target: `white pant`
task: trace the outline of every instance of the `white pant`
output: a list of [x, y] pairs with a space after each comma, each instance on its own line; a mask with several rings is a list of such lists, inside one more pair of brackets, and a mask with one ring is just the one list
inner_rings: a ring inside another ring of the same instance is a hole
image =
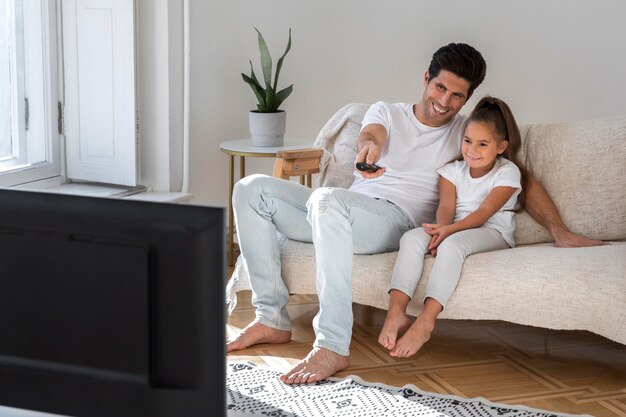
[[[460, 231], [449, 236], [439, 245], [433, 268], [429, 277], [425, 294], [425, 298], [431, 297], [436, 300], [444, 307], [453, 293], [458, 283], [465, 258], [472, 254], [508, 248], [509, 246], [502, 236], [497, 230], [485, 227]], [[431, 235], [427, 234], [423, 228], [416, 228], [405, 233], [401, 239], [399, 253], [393, 270], [392, 279], [389, 290], [394, 289], [401, 291], [413, 299], [423, 268], [424, 256], [429, 253], [428, 246], [431, 240]]]
[[314, 346], [323, 347], [345, 356], [349, 354], [353, 318], [352, 311], [352, 255], [379, 253], [396, 250], [401, 237], [411, 227], [409, 218], [395, 205], [385, 200], [380, 200], [341, 188], [319, 188], [314, 190], [296, 183], [262, 175], [253, 175], [240, 180], [235, 186], [233, 194], [233, 206], [240, 248], [249, 272], [252, 291], [252, 302], [256, 309], [256, 319], [266, 326], [289, 331], [291, 324], [285, 307], [288, 301], [289, 294], [281, 276], [280, 254], [276, 231], [295, 241], [314, 242], [316, 259], [316, 280], [320, 309], [313, 322], [316, 338]]

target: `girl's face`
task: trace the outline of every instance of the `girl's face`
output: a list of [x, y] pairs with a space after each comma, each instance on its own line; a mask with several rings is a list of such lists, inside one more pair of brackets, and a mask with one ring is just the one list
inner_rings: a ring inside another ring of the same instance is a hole
[[471, 176], [475, 178], [480, 177], [486, 174], [493, 168], [497, 156], [503, 153], [508, 145], [508, 141], [501, 139], [497, 137], [492, 123], [472, 121], [467, 126], [464, 133], [462, 144], [462, 156], [469, 166]]

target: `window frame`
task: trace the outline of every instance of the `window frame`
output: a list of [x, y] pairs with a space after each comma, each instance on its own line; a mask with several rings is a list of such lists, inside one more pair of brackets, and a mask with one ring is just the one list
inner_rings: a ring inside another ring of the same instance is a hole
[[[59, 67], [59, 48], [57, 44], [60, 27], [60, 18], [56, 0], [42, 0], [40, 10], [33, 10], [33, 0], [24, 0], [24, 7], [23, 33], [25, 69], [23, 91], [18, 91], [14, 98], [17, 102], [17, 110], [18, 130], [17, 150], [14, 142], [14, 160], [3, 164], [7, 169], [0, 172], [0, 186], [13, 186], [62, 175], [62, 138], [59, 132], [58, 121], [58, 104], [60, 100], [59, 94], [63, 90]], [[27, 97], [29, 102], [29, 129], [25, 130], [25, 100], [21, 97]]]

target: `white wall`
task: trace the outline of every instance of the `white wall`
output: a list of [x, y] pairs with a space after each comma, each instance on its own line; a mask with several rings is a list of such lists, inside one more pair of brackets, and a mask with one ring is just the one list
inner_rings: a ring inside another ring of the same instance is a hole
[[[599, 0], [592, 2], [573, 2], [569, 0], [530, 0], [522, 1], [488, 0], [429, 2], [413, 0], [321, 0], [308, 2], [288, 0], [231, 0], [220, 2], [191, 0], [191, 75], [190, 190], [195, 196], [194, 203], [226, 206], [228, 196], [228, 156], [219, 151], [219, 142], [248, 136], [247, 112], [255, 107], [254, 95], [239, 74], [248, 71], [250, 58], [260, 74], [255, 26], [262, 31], [276, 61], [286, 46], [288, 29], [292, 28], [293, 40], [292, 49], [285, 59], [280, 82], [283, 87], [294, 82], [294, 91], [282, 107], [288, 112], [287, 136], [313, 139], [327, 119], [341, 106], [350, 102], [415, 102], [421, 95], [423, 74], [435, 49], [449, 42], [466, 42], [480, 50], [488, 63], [487, 79], [462, 112], [467, 113], [479, 97], [489, 93], [502, 98], [510, 104], [520, 124], [600, 117], [626, 113], [626, 26], [623, 22], [626, 11], [626, 3], [621, 0]], [[270, 160], [247, 159], [248, 172], [271, 173]]]
[[140, 183], [159, 191], [180, 191], [182, 182], [183, 90], [183, 9], [181, 0], [136, 0], [137, 85], [140, 129], [139, 146]]

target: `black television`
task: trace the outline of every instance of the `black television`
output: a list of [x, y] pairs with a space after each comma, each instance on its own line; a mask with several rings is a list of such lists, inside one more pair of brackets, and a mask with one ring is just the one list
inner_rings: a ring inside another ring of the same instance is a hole
[[77, 196], [5, 189], [0, 191], [0, 405], [70, 416], [117, 417], [185, 417], [225, 415], [225, 318], [224, 307], [225, 261], [225, 208]]

